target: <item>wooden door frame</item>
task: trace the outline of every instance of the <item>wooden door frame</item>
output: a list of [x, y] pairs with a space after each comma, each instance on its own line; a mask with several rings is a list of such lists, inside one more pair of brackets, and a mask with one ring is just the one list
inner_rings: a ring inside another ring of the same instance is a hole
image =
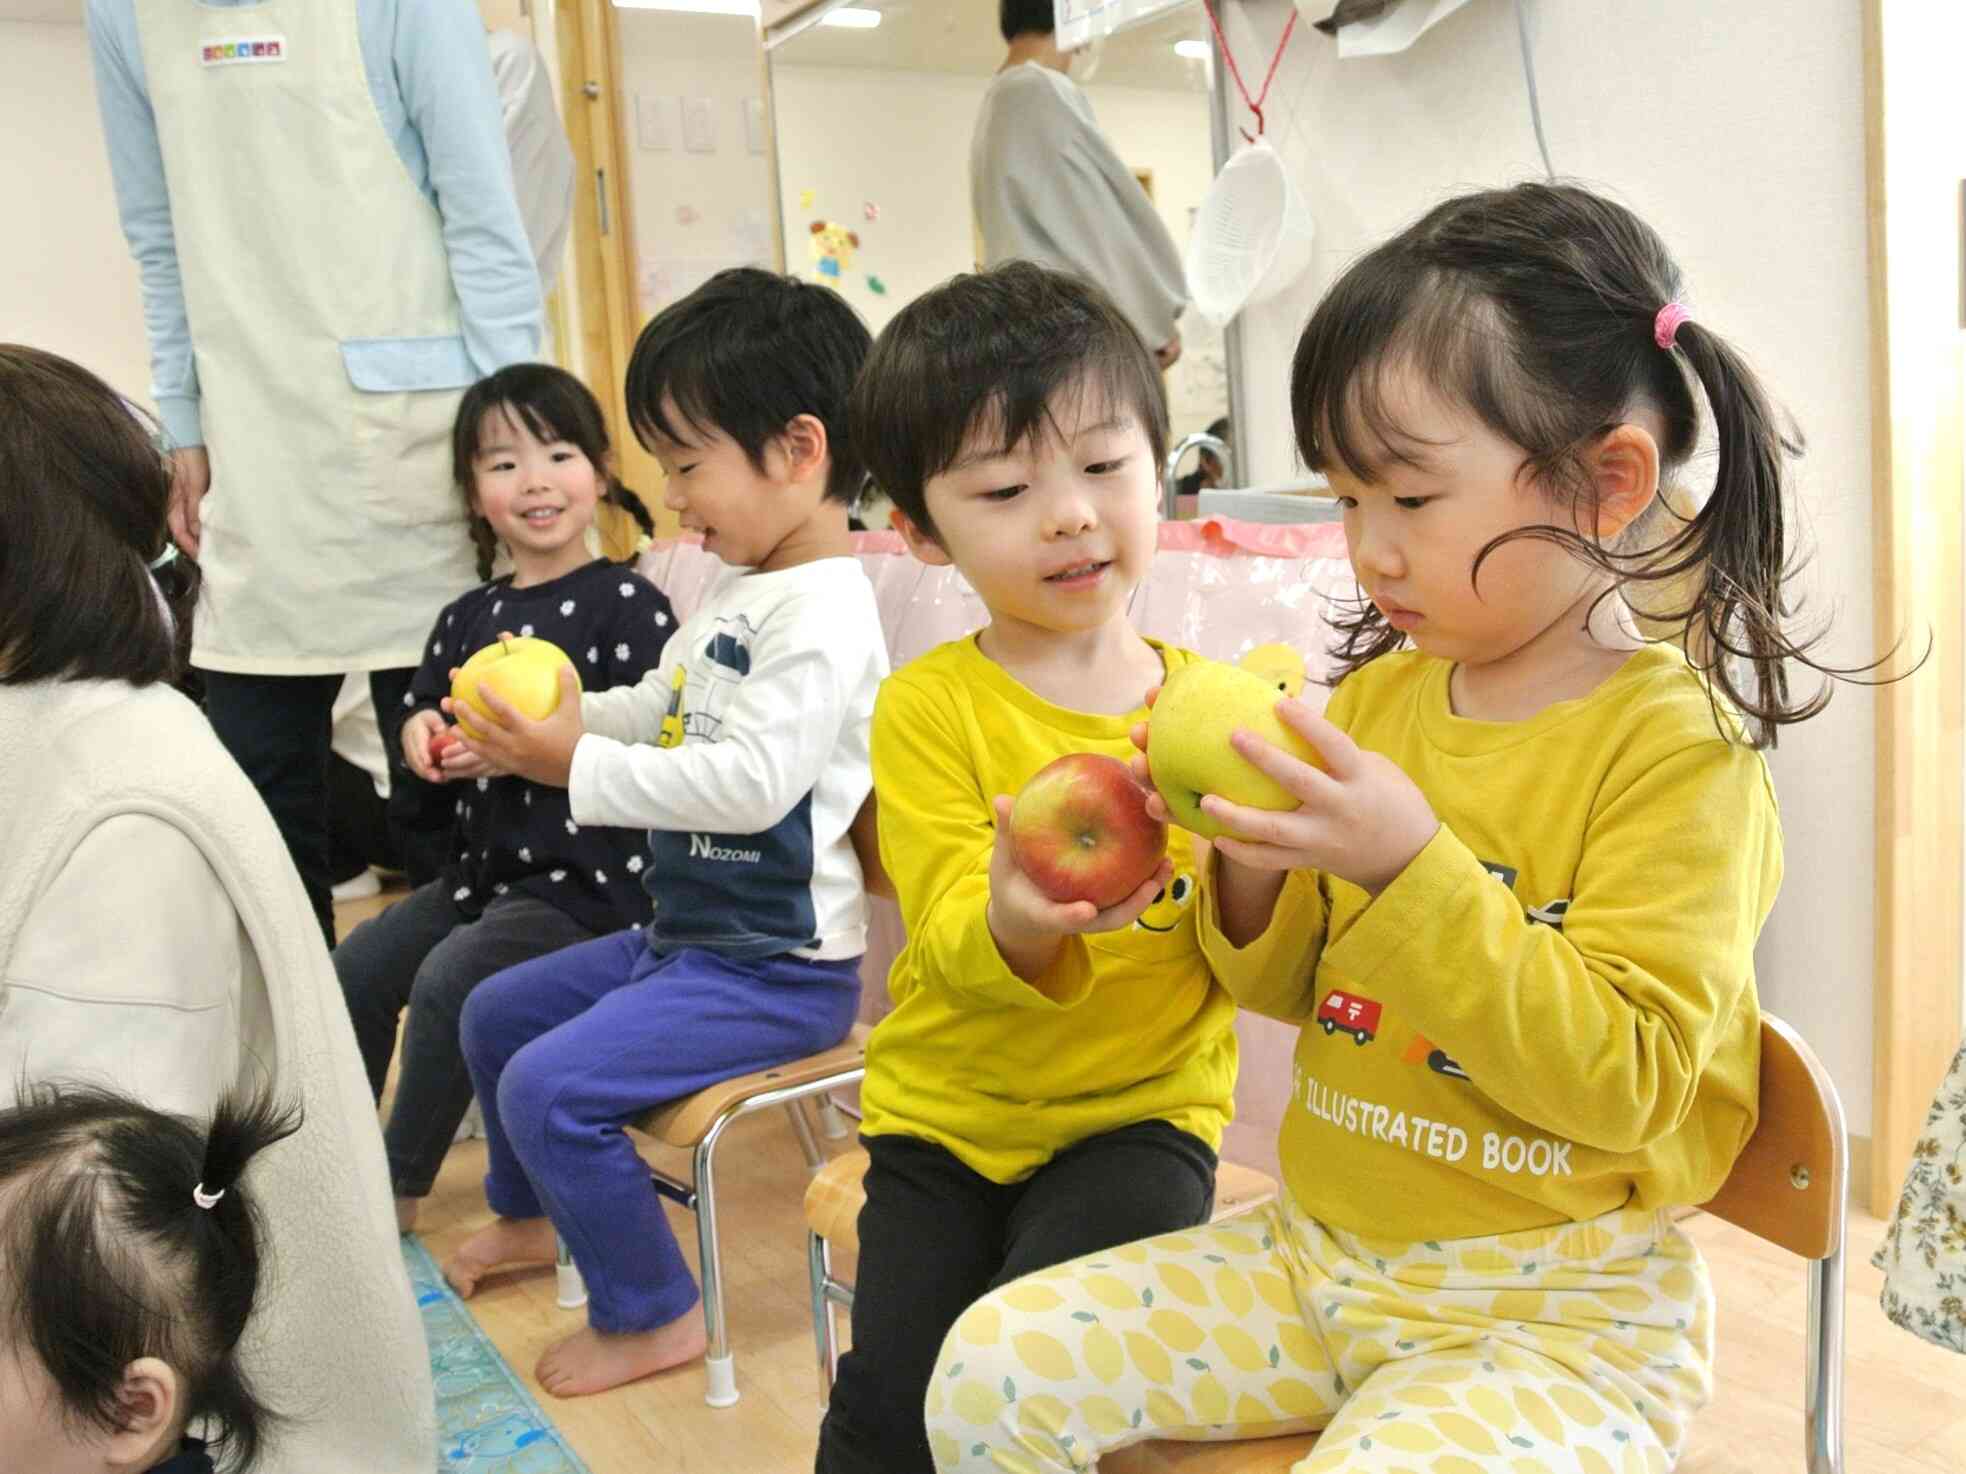
[[[663, 505], [664, 478], [658, 463], [635, 439], [625, 397], [625, 374], [643, 318], [632, 208], [625, 175], [627, 157], [616, 16], [610, 0], [559, 0], [554, 11], [568, 136], [575, 157], [576, 177], [571, 253], [579, 283], [577, 332], [583, 373], [607, 415], [620, 479], [637, 494], [655, 522], [658, 535], [674, 535], [679, 523]], [[603, 522], [603, 543], [611, 557], [626, 556], [639, 532], [626, 518], [614, 517]]]
[[[1962, 468], [1960, 416], [1960, 222], [1932, 197], [1935, 182], [1913, 153], [1929, 102], [1914, 78], [1892, 91], [1894, 61], [1915, 44], [1916, 7], [1897, 0], [1865, 0], [1864, 39], [1872, 397], [1874, 611], [1878, 644], [1905, 643], [1891, 670], [1902, 670], [1931, 644], [1930, 657], [1914, 676], [1876, 689], [1874, 1059], [1872, 1132], [1864, 1192], [1870, 1212], [1885, 1218], [1895, 1206], [1914, 1143], [1959, 1037], [1962, 980], [1961, 897], [1966, 885], [1966, 853], [1962, 853], [1962, 630], [1966, 555], [1962, 555]], [[1932, 239], [1935, 224], [1950, 240], [1950, 267]], [[1936, 301], [1949, 321], [1931, 319]]]

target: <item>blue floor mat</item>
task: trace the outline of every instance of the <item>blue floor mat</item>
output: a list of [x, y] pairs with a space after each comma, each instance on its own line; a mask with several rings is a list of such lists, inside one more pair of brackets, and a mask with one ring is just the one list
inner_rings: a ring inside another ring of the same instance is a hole
[[428, 1344], [436, 1398], [440, 1445], [439, 1474], [592, 1474], [569, 1447], [444, 1280], [418, 1238], [406, 1235], [400, 1242]]

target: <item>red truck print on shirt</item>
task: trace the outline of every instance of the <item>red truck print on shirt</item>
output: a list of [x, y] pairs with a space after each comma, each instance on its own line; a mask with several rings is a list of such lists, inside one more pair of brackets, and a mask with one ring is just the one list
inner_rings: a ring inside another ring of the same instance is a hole
[[1319, 1007], [1316, 1019], [1328, 1037], [1340, 1031], [1350, 1034], [1357, 1045], [1363, 1046], [1373, 1040], [1380, 1024], [1382, 1007], [1378, 1002], [1349, 994], [1339, 990], [1332, 990]]

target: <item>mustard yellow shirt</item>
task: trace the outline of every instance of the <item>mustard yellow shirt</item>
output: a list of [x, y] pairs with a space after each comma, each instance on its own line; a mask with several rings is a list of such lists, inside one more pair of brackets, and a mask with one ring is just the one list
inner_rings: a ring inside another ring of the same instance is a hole
[[1279, 1147], [1287, 1185], [1311, 1215], [1352, 1231], [1403, 1241], [1480, 1236], [1589, 1218], [1628, 1203], [1644, 1208], [1703, 1202], [1718, 1189], [1757, 1120], [1759, 1027], [1752, 950], [1782, 878], [1777, 801], [1761, 754], [1722, 739], [1703, 682], [1676, 649], [1646, 646], [1594, 691], [1519, 722], [1488, 723], [1455, 716], [1447, 696], [1451, 664], [1409, 652], [1376, 659], [1336, 688], [1327, 715], [1364, 748], [1390, 757], [1418, 784], [1443, 822], [1437, 836], [1376, 899], [1330, 874], [1292, 872], [1266, 933], [1238, 951], [1222, 935], [1211, 885], [1203, 884], [1203, 950], [1244, 1007], [1302, 1024]]
[[[982, 1176], [1004, 1184], [1024, 1178], [1065, 1147], [1094, 1135], [1152, 1119], [1167, 1121], [1216, 1147], [1232, 1113], [1237, 1057], [1233, 1001], [1213, 975], [1196, 934], [1195, 863], [1184, 831], [1169, 830], [1175, 877], [1157, 902], [1128, 931], [1071, 938], [1038, 986], [1023, 981], [1004, 963], [985, 922], [995, 795], [1014, 794], [1045, 764], [1068, 753], [1088, 751], [1130, 758], [1129, 729], [1147, 716], [1144, 707], [1125, 715], [1086, 714], [1042, 700], [982, 653], [972, 637], [942, 645], [887, 678], [877, 698], [870, 740], [882, 857], [896, 888], [909, 939], [888, 978], [894, 1007], [871, 1036], [862, 1098], [864, 1135], [907, 1134], [938, 1143]], [[1152, 642], [1170, 672], [1198, 657]]]

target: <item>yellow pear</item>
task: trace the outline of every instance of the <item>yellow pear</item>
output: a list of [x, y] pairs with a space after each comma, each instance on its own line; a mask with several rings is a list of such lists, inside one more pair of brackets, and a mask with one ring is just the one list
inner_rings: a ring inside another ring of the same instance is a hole
[[[453, 682], [454, 716], [465, 735], [477, 739], [481, 734], [468, 722], [467, 709], [488, 717], [490, 711], [477, 699], [480, 688], [493, 691], [522, 714], [534, 720], [541, 720], [556, 710], [559, 699], [559, 670], [573, 665], [567, 654], [548, 640], [532, 637], [505, 637], [473, 654], [459, 670]], [[576, 668], [576, 689], [580, 685]]]
[[1246, 807], [1279, 810], [1296, 809], [1299, 800], [1236, 752], [1229, 742], [1233, 731], [1244, 727], [1278, 748], [1314, 765], [1322, 766], [1313, 747], [1275, 715], [1280, 693], [1274, 679], [1219, 662], [1203, 661], [1181, 667], [1168, 676], [1152, 710], [1148, 730], [1148, 756], [1152, 777], [1176, 824], [1208, 838], [1219, 837], [1225, 830], [1198, 807], [1201, 795], [1212, 793]]

